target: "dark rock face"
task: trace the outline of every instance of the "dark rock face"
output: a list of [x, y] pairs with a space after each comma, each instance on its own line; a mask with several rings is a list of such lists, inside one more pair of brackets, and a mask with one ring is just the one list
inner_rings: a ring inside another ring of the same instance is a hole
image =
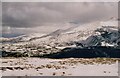
[[[102, 46], [102, 42], [105, 42], [105, 44], [109, 44], [115, 46], [113, 47], [120, 46], [119, 44], [120, 40], [120, 36], [118, 30], [114, 30], [109, 28], [105, 29], [107, 28], [101, 28], [94, 31], [100, 34], [98, 35], [93, 35], [93, 34], [85, 40], [78, 43], [80, 43], [85, 46], [82, 47], [95, 46]], [[78, 46], [78, 45], [77, 44], [77, 46]]]

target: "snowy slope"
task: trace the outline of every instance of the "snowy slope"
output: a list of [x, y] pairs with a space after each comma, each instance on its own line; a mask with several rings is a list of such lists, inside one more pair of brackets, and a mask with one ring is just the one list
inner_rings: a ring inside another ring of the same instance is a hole
[[36, 42], [39, 43], [37, 42], [41, 43], [39, 42], [44, 41], [47, 43], [53, 43], [51, 42], [57, 43], [55, 42], [60, 43], [74, 41], [84, 40], [90, 36], [91, 35], [92, 35], [94, 30], [96, 30], [97, 26], [100, 26], [100, 23], [98, 22], [94, 22], [96, 23], [93, 23], [81, 25], [76, 26], [68, 28], [69, 29], [62, 30], [64, 29], [59, 29], [49, 34], [45, 35], [44, 36], [31, 39], [31, 42], [36, 43]]
[[46, 34], [36, 33], [31, 33], [33, 34], [24, 35], [17, 37], [16, 38], [16, 39], [20, 39], [22, 41], [27, 41], [31, 39], [32, 38], [36, 37], [40, 37]]
[[2, 37], [0, 38], [0, 42], [15, 42], [13, 43], [19, 42], [23, 42], [28, 41], [32, 38], [36, 37], [40, 37], [44, 35], [45, 34], [37, 33], [32, 33], [30, 34], [23, 35], [16, 37], [10, 38], [6, 38]]

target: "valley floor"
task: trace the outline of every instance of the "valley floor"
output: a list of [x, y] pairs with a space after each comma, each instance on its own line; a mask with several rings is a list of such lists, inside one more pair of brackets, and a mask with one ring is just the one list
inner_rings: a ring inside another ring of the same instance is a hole
[[2, 76], [118, 76], [118, 60], [120, 59], [113, 58], [115, 59], [109, 58], [94, 58], [90, 59], [78, 58], [59, 59], [55, 59], [41, 58], [12, 58], [9, 57], [0, 59], [2, 62], [2, 63], [0, 67], [1, 73], [2, 71]]

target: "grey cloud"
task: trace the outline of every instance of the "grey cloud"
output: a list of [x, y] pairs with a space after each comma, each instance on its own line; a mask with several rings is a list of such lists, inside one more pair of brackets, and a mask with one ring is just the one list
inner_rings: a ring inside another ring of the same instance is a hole
[[2, 5], [2, 18], [3, 26], [20, 27], [34, 27], [52, 24], [73, 22], [77, 22], [81, 24], [82, 24], [94, 21], [101, 20], [105, 20], [110, 18], [111, 17], [117, 17], [117, 3], [112, 3], [104, 2], [106, 3], [98, 2], [100, 3], [90, 2], [86, 3], [86, 2], [67, 2], [35, 2], [16, 2], [4, 2]]

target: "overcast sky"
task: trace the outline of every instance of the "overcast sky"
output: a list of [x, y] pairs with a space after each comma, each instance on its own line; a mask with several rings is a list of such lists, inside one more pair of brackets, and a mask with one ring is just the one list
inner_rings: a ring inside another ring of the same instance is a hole
[[83, 2], [53, 2], [55, 3], [49, 2], [14, 2], [3, 2], [2, 5], [2, 17], [3, 29], [3, 33], [10, 33], [11, 29], [14, 31], [17, 31], [13, 29], [17, 29], [19, 32], [23, 32], [27, 27], [26, 32], [28, 32], [27, 29], [31, 30], [29, 32], [33, 29], [37, 28], [36, 30], [41, 27], [50, 27], [54, 26], [55, 27], [66, 24], [66, 23], [70, 25], [77, 24], [81, 25], [84, 24], [96, 21], [101, 21], [108, 20], [112, 17], [118, 18], [117, 17], [117, 3], [110, 2], [112, 3], [107, 2], [103, 3], [103, 2]]

